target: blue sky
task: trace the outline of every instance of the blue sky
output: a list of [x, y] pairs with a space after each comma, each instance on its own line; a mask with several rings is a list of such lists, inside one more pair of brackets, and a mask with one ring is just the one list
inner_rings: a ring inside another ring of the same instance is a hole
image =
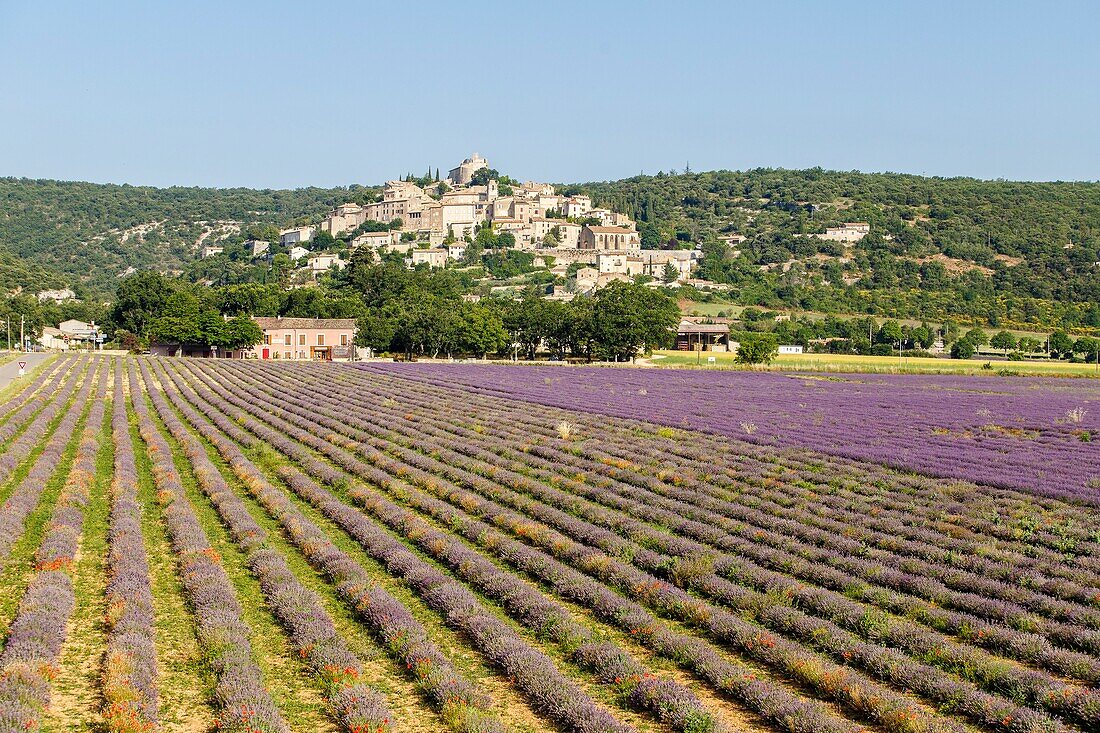
[[0, 0], [0, 175], [149, 184], [278, 187], [375, 183], [432, 166], [445, 169], [476, 150], [513, 177], [554, 181], [606, 180], [662, 170], [808, 166], [1034, 180], [1100, 180], [1100, 6], [1098, 2], [843, 2], [494, 2], [205, 2]]

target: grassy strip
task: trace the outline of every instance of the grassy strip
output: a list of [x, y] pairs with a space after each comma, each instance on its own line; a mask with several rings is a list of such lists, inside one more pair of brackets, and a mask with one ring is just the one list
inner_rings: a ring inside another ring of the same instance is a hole
[[[998, 371], [1005, 370], [1020, 376], [1065, 377], [1099, 377], [1100, 373], [1094, 363], [1073, 363], [1058, 361], [1010, 361], [994, 358], [955, 359], [928, 357], [913, 357], [853, 355], [806, 353], [798, 355], [779, 355], [768, 365], [738, 365], [734, 353], [708, 352], [698, 356], [695, 352], [672, 351], [658, 351], [646, 360], [647, 365], [671, 368], [692, 368], [761, 371], [796, 371], [885, 374], [929, 374], [987, 376], [997, 376]], [[712, 357], [716, 360], [712, 365], [706, 360]]]

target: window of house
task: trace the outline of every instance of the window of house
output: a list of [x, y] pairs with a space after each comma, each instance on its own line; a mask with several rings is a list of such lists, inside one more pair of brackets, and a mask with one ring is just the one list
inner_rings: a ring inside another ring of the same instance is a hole
[[264, 334], [264, 341], [263, 341], [265, 345], [270, 345], [271, 343], [271, 338], [270, 334]]
[[284, 337], [284, 346], [289, 346], [292, 342], [292, 338], [291, 334], [285, 334]]
[[348, 335], [346, 334], [341, 334], [340, 340], [341, 346], [347, 346], [348, 344]]
[[304, 334], [300, 334], [299, 337], [299, 345], [302, 346], [306, 345], [306, 335]]
[[317, 345], [322, 347], [325, 343], [325, 339], [324, 334], [318, 334], [317, 337]]

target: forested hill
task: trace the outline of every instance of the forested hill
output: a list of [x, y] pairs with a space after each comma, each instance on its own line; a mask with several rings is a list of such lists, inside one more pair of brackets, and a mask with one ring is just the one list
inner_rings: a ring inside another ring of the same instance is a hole
[[[768, 306], [938, 318], [953, 314], [991, 323], [1100, 325], [1100, 183], [1036, 183], [809, 170], [760, 169], [742, 172], [673, 173], [561, 186], [566, 193], [588, 192], [600, 204], [635, 217], [646, 247], [702, 247], [707, 254], [700, 276], [732, 285], [738, 301]], [[318, 221], [332, 205], [348, 200], [364, 202], [376, 195], [378, 188], [271, 190], [143, 187], [0, 178], [0, 287], [33, 290], [65, 284], [99, 295], [109, 295], [127, 268], [178, 271], [196, 259], [203, 241], [229, 236], [239, 241], [253, 227]], [[869, 221], [873, 232], [857, 245], [848, 247], [807, 236], [846, 221]], [[727, 247], [721, 236], [741, 234], [746, 240]]]
[[176, 272], [198, 256], [202, 241], [257, 224], [281, 225], [299, 219], [316, 219], [338, 202], [371, 198], [373, 190], [359, 187], [328, 189], [310, 188], [291, 190], [218, 189], [179, 187], [165, 188], [5, 178], [0, 181], [0, 286], [10, 290], [17, 285], [32, 291], [65, 283], [89, 293], [113, 294], [119, 276], [130, 268]]
[[[634, 215], [649, 246], [669, 246], [668, 240], [705, 242], [723, 234], [745, 234], [747, 241], [734, 245], [740, 256], [711, 247], [705, 277], [766, 287], [778, 306], [808, 299], [862, 311], [870, 301], [885, 305], [913, 292], [907, 303], [915, 310], [922, 306], [942, 309], [950, 299], [973, 316], [997, 315], [1021, 322], [1057, 320], [1058, 304], [1078, 304], [1081, 318], [1099, 319], [1094, 307], [1100, 296], [1100, 182], [1019, 182], [812, 170], [759, 169], [743, 172], [728, 171], [640, 176], [619, 181], [584, 183], [568, 189], [590, 193], [597, 202]], [[846, 221], [870, 221], [873, 234], [851, 249], [803, 236]], [[742, 300], [767, 299], [769, 293], [759, 293]], [[763, 268], [783, 276], [763, 277]]]

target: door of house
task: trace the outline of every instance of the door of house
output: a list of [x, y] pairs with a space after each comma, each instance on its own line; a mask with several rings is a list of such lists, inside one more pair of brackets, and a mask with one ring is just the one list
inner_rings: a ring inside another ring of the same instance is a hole
[[262, 359], [266, 359], [265, 360], [270, 358], [270, 350], [267, 348], [263, 348], [262, 351]]

